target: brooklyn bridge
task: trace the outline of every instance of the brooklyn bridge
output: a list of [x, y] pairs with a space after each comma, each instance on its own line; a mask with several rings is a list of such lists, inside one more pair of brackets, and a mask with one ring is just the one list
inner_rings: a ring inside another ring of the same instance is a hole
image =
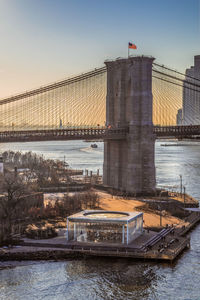
[[[113, 187], [133, 192], [150, 192], [155, 190], [154, 139], [163, 138], [198, 138], [200, 134], [200, 109], [199, 105], [200, 99], [200, 79], [190, 75], [182, 73], [155, 62], [154, 58], [146, 56], [134, 56], [126, 59], [120, 58], [113, 61], [105, 61], [106, 66], [34, 89], [29, 91], [0, 100], [0, 142], [22, 142], [51, 140], [94, 139], [103, 139], [105, 144], [104, 149], [104, 183]], [[184, 97], [192, 101], [183, 101]], [[196, 56], [198, 62], [200, 57]]]

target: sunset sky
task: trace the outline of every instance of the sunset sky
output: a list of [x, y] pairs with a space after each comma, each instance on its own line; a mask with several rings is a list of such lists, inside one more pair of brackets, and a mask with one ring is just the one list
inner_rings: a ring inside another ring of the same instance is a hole
[[114, 58], [127, 56], [127, 45], [129, 41], [137, 44], [138, 50], [132, 50], [131, 54], [145, 54], [155, 56], [157, 61], [181, 71], [193, 64], [193, 56], [200, 53], [200, 5], [198, 0], [108, 0], [33, 0], [0, 0], [0, 33], [1, 39], [0, 46], [0, 98], [54, 81], [101, 66], [105, 60]]

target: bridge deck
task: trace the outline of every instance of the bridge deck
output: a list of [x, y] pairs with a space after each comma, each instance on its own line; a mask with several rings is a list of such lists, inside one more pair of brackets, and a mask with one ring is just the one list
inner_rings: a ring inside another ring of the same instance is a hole
[[68, 129], [64, 129], [42, 130], [35, 130], [13, 131], [8, 131], [0, 132], [0, 143], [7, 142], [25, 142], [37, 141], [60, 140], [78, 140], [109, 139], [124, 139], [126, 136], [127, 128], [110, 129], [104, 128], [81, 128], [77, 129], [72, 128]]
[[[102, 139], [106, 140], [110, 139], [114, 140], [125, 139], [128, 132], [128, 128], [113, 128], [109, 129], [105, 127], [103, 128], [77, 128], [57, 129], [53, 129], [49, 130], [45, 129], [37, 130], [20, 130], [0, 131], [0, 143], [9, 142], [26, 142], [37, 141], [60, 140], [93, 140]], [[187, 125], [183, 126], [154, 126], [154, 132], [156, 138], [189, 138], [193, 137], [200, 136], [200, 125]]]
[[195, 136], [199, 136], [200, 134], [200, 125], [182, 125], [178, 126], [154, 126], [154, 132], [156, 136], [156, 138], [189, 138]]

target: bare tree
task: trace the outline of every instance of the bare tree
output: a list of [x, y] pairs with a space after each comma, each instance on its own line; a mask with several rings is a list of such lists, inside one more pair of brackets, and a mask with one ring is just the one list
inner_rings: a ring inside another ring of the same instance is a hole
[[[71, 182], [71, 178], [68, 174], [68, 163], [58, 160], [55, 161], [50, 159], [44, 159], [43, 157], [31, 152], [22, 153], [20, 152], [6, 151], [2, 154], [5, 165], [5, 168], [12, 168], [16, 167], [18, 168], [27, 169], [31, 175], [37, 178], [37, 182], [39, 187], [43, 187], [52, 185], [57, 186], [60, 184], [60, 179], [65, 178], [65, 181]], [[22, 171], [25, 172], [25, 170]]]
[[7, 171], [5, 175], [1, 174], [0, 179], [0, 192], [4, 194], [4, 195], [5, 196], [0, 198], [0, 212], [1, 222], [3, 223], [4, 233], [6, 235], [6, 239], [10, 241], [12, 241], [12, 228], [14, 223], [16, 219], [20, 218], [23, 213], [23, 204], [21, 203], [23, 199], [23, 195], [27, 194], [30, 189], [28, 184], [23, 182], [22, 178], [18, 176], [14, 173], [8, 172]]

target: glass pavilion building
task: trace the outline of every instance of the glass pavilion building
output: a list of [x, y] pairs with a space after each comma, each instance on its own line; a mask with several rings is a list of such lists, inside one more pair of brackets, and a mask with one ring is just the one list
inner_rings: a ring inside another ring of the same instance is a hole
[[122, 244], [129, 244], [140, 235], [142, 234], [143, 228], [143, 213], [139, 212], [122, 212], [114, 211], [92, 210], [86, 210], [67, 217], [67, 240], [72, 241], [89, 243]]

